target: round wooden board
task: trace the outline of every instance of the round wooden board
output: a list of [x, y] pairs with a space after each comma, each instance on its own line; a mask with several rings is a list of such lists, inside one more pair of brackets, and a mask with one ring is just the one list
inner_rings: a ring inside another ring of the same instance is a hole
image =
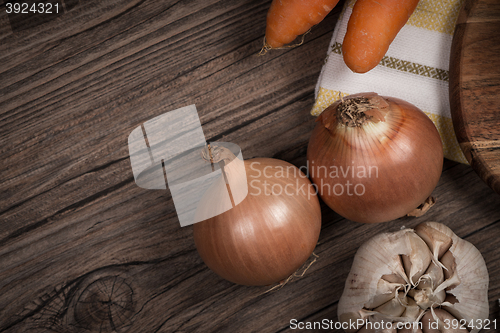
[[495, 191], [500, 194], [500, 0], [466, 0], [457, 21], [451, 50], [450, 65], [450, 101], [452, 118], [457, 138], [462, 150], [472, 167], [485, 182]]

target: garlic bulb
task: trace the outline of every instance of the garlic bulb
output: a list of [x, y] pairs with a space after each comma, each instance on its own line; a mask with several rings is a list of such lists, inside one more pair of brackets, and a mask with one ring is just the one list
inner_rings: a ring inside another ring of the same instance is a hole
[[489, 279], [485, 262], [480, 252], [470, 243], [458, 237], [445, 225], [434, 222], [427, 222], [419, 225], [414, 229], [405, 229], [392, 233], [385, 233], [377, 235], [360, 247], [356, 254], [338, 306], [338, 317], [346, 332], [410, 332], [414, 333], [439, 332], [468, 332], [475, 333], [482, 329], [479, 325], [488, 319], [489, 307], [487, 294]]

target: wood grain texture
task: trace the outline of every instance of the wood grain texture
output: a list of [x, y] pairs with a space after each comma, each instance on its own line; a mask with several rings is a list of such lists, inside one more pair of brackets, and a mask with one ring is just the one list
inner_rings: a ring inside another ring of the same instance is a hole
[[195, 249], [191, 227], [180, 228], [169, 191], [144, 190], [134, 184], [126, 140], [131, 131], [142, 123], [165, 112], [193, 103], [197, 106], [206, 138], [239, 144], [245, 158], [260, 157], [280, 158], [298, 166], [305, 165], [306, 145], [315, 122], [309, 113], [314, 101], [314, 91], [340, 7], [307, 35], [303, 46], [258, 55], [265, 33], [265, 17], [271, 1], [215, 1], [90, 0], [71, 3], [62, 15], [33, 27], [13, 30], [3, 4], [0, 8], [0, 332], [80, 333], [87, 332], [289, 332], [291, 319], [306, 321], [337, 320], [336, 309], [356, 249], [375, 233], [413, 226], [427, 220], [444, 222], [458, 235], [475, 244], [484, 256], [490, 273], [490, 319], [499, 317], [497, 300], [500, 296], [500, 197], [487, 187], [469, 166], [445, 161], [443, 174], [434, 192], [438, 203], [423, 217], [402, 219], [380, 225], [366, 225], [346, 221], [322, 204], [322, 228], [317, 249], [318, 259], [302, 277], [271, 293], [268, 287], [242, 287], [223, 280], [206, 267]]
[[500, 66], [495, 65], [500, 61], [500, 2], [493, 0], [466, 0], [459, 16], [452, 45], [450, 61], [450, 102], [453, 122], [458, 141], [467, 159], [473, 168], [490, 187], [500, 194], [500, 107], [499, 103], [500, 95]]

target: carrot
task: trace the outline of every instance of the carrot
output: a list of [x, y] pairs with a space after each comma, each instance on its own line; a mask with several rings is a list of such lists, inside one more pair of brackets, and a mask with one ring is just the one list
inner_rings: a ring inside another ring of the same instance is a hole
[[374, 68], [381, 60], [386, 53], [390, 45], [398, 33], [406, 23], [418, 4], [419, 0], [357, 0], [353, 8], [352, 13], [349, 19], [346, 34], [343, 41], [342, 49], [344, 62], [353, 71], [357, 73], [364, 73]]
[[265, 42], [265, 48], [276, 48], [281, 47], [292, 42], [296, 37], [305, 33], [314, 25], [320, 23], [331, 10], [335, 7], [339, 0], [273, 0], [267, 15]]

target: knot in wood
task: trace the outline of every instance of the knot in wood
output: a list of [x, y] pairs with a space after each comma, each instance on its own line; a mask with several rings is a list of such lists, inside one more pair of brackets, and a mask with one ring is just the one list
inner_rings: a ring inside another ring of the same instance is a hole
[[76, 304], [74, 315], [75, 319], [79, 326], [93, 332], [125, 332], [131, 324], [130, 318], [134, 315], [134, 308], [133, 291], [130, 285], [122, 278], [118, 276], [108, 276], [96, 280], [86, 287], [80, 296]]

